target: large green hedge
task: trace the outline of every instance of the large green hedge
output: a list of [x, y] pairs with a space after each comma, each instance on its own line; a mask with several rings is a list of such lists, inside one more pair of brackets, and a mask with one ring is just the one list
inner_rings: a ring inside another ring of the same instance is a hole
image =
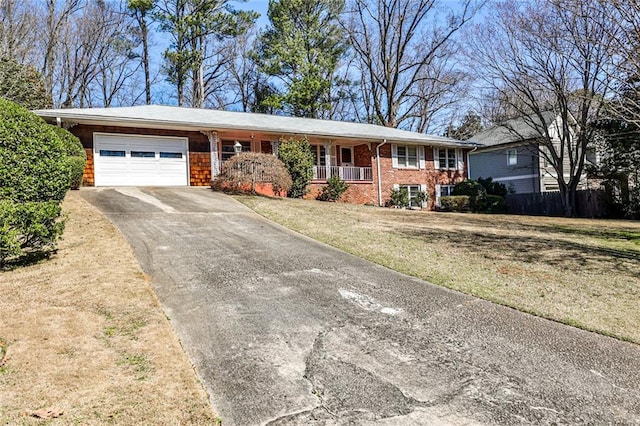
[[61, 217], [60, 204], [70, 186], [70, 166], [63, 142], [53, 127], [26, 109], [8, 100], [0, 98], [0, 266], [4, 266], [7, 262], [38, 252], [46, 252], [54, 249], [56, 241], [62, 232], [64, 225]]
[[57, 126], [52, 126], [54, 130], [62, 141], [65, 154], [68, 156], [67, 161], [70, 168], [70, 185], [71, 189], [77, 189], [81, 186], [83, 177], [86, 160], [86, 153], [79, 139], [67, 130]]
[[61, 201], [64, 197], [69, 187], [69, 167], [63, 143], [52, 126], [48, 125], [40, 118], [26, 109], [4, 99], [0, 99], [0, 199], [9, 200], [16, 202]]

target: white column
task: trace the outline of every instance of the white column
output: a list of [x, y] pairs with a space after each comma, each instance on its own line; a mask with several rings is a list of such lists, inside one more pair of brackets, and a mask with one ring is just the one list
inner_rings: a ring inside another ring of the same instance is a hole
[[278, 156], [278, 151], [280, 144], [280, 142], [278, 141], [271, 141], [271, 145], [272, 153], [273, 155]]
[[330, 141], [324, 143], [325, 155], [325, 161], [326, 177], [327, 181], [331, 176], [331, 147], [332, 143]]
[[211, 161], [211, 175], [213, 179], [216, 176], [220, 173], [220, 164], [218, 152], [218, 136], [216, 131], [210, 131], [205, 133], [209, 140], [210, 145]]

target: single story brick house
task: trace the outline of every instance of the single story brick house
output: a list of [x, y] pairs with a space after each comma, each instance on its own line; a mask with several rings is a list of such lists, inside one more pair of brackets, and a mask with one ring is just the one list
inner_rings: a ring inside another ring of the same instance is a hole
[[350, 185], [343, 199], [349, 203], [384, 205], [393, 188], [407, 187], [411, 195], [424, 190], [430, 199], [427, 207], [433, 208], [441, 194], [446, 196], [454, 184], [467, 177], [467, 154], [476, 144], [451, 139], [368, 124], [202, 109], [150, 105], [129, 107], [39, 110], [34, 112], [49, 122], [67, 128], [81, 140], [88, 158], [84, 176], [84, 186], [206, 186], [219, 171], [222, 163], [235, 154], [234, 145], [241, 144], [243, 151], [275, 153], [282, 138], [306, 137], [312, 146], [315, 162], [311, 194], [315, 194], [325, 184], [327, 177], [337, 174]]

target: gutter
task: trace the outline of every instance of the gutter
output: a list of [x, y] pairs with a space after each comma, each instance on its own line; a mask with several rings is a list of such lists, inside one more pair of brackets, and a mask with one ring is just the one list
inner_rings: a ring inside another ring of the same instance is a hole
[[380, 150], [379, 152], [380, 147], [386, 144], [388, 139], [384, 139], [382, 143], [378, 144], [376, 147], [376, 157], [378, 188], [378, 199], [379, 205], [381, 208], [383, 204], [382, 199], [382, 192], [381, 175], [380, 154]]

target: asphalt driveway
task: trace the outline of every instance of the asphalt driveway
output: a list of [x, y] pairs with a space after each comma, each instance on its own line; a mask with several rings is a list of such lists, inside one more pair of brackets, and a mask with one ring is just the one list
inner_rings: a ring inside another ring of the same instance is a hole
[[382, 268], [284, 229], [264, 219], [230, 198], [201, 188], [83, 189], [82, 196], [103, 211], [126, 235], [145, 271], [150, 274], [157, 294], [225, 425], [287, 424], [577, 424], [640, 424], [640, 346], [568, 327], [470, 297]]

